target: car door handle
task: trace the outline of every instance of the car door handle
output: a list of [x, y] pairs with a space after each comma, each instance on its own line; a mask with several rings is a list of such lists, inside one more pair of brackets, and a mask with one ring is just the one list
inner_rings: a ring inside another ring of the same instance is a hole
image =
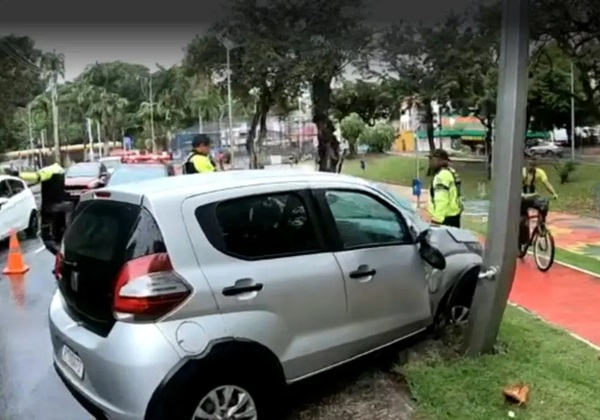
[[352, 279], [359, 279], [373, 276], [377, 273], [375, 269], [370, 269], [368, 265], [361, 265], [356, 270], [349, 273], [349, 277]]
[[262, 291], [263, 287], [263, 283], [256, 283], [254, 284], [242, 284], [226, 287], [222, 290], [222, 294], [227, 297], [235, 296], [246, 293]]

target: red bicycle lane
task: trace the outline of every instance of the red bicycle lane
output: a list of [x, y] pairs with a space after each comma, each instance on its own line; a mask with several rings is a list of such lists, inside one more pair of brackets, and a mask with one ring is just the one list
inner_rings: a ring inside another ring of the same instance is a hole
[[533, 260], [529, 257], [522, 261], [518, 261], [514, 280], [510, 295], [509, 301], [534, 313], [547, 321], [571, 332], [595, 345], [600, 346], [600, 312], [597, 307], [600, 300], [600, 278], [556, 263], [548, 272], [542, 273], [537, 269]]

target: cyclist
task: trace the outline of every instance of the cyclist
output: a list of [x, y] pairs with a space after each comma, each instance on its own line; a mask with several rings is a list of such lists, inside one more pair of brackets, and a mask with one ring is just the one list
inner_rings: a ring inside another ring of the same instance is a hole
[[523, 167], [522, 172], [521, 228], [520, 231], [519, 245], [526, 244], [529, 240], [529, 234], [528, 213], [530, 208], [547, 211], [547, 209], [540, 209], [536, 202], [538, 197], [537, 185], [542, 184], [547, 191], [552, 195], [554, 199], [559, 198], [550, 182], [546, 173], [542, 168], [538, 167], [538, 163], [536, 157], [529, 157], [527, 166]]

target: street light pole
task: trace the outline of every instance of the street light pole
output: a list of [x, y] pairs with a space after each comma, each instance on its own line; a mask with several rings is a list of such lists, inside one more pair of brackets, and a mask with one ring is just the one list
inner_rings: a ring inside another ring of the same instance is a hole
[[575, 141], [576, 137], [575, 116], [575, 85], [574, 80], [575, 82], [574, 71], [574, 64], [571, 59], [570, 77], [571, 81], [571, 88], [570, 86], [571, 92], [571, 157], [572, 161], [575, 161]]
[[32, 117], [31, 108], [31, 104], [28, 104], [27, 108], [28, 116], [29, 141], [30, 145], [31, 154], [30, 157], [30, 162], [33, 163], [34, 159], [33, 155], [34, 145], [33, 132]]
[[466, 332], [466, 353], [472, 356], [493, 351], [513, 281], [516, 268], [518, 228], [520, 217], [520, 190], [523, 162], [523, 139], [526, 127], [526, 110], [528, 85], [529, 25], [529, 0], [503, 0], [501, 47], [499, 70], [497, 129], [498, 141], [494, 142], [492, 188], [493, 193], [488, 224], [488, 234], [483, 267], [477, 285]]
[[231, 48], [231, 44], [225, 45], [226, 51], [226, 56], [227, 78], [227, 85], [228, 107], [228, 119], [229, 147], [233, 155], [234, 146], [233, 141], [233, 126], [232, 103], [232, 99], [231, 76], [231, 60], [230, 56]]

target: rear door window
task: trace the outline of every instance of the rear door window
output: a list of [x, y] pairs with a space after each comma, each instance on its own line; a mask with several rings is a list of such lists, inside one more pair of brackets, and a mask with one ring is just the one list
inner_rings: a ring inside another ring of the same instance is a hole
[[[225, 201], [213, 206], [198, 209], [196, 215], [199, 222], [213, 246], [220, 251], [226, 254], [240, 259], [253, 260], [292, 256], [318, 252], [322, 251], [314, 226], [301, 196], [295, 193], [275, 193], [262, 195], [243, 197]], [[211, 213], [214, 207], [214, 220], [206, 213]]]
[[17, 194], [24, 191], [26, 188], [23, 182], [19, 180], [8, 180], [11, 189], [13, 194]]

